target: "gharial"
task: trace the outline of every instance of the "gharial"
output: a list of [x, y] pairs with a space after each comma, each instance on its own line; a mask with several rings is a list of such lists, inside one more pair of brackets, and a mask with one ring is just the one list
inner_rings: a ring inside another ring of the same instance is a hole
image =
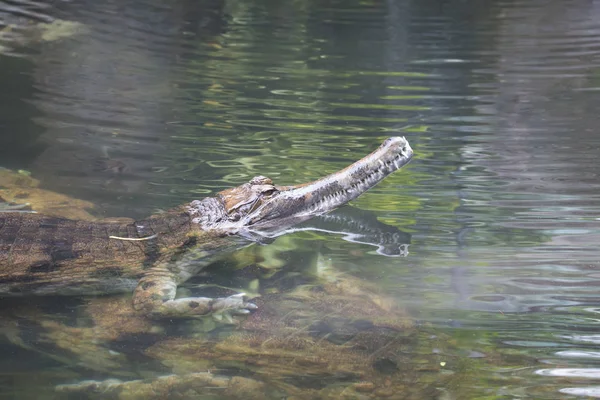
[[212, 313], [246, 313], [257, 307], [239, 294], [222, 298], [194, 297], [176, 298], [176, 287], [196, 274], [217, 256], [266, 237], [280, 234], [293, 225], [332, 210], [356, 198], [411, 160], [413, 152], [407, 140], [402, 137], [387, 138], [377, 150], [346, 168], [316, 181], [295, 186], [277, 186], [268, 178], [259, 175], [243, 185], [219, 192], [216, 196], [193, 201], [165, 212], [135, 222], [83, 221], [52, 217], [34, 213], [0, 212], [0, 296], [31, 295], [89, 295], [133, 291], [133, 309], [152, 317], [187, 317]]

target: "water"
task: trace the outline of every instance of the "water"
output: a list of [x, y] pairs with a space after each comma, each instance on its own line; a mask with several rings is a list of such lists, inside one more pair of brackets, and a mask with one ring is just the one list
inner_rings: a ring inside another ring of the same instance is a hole
[[[404, 375], [394, 372], [389, 380], [410, 376], [416, 382], [446, 378], [435, 391], [394, 392], [391, 398], [528, 398], [535, 399], [600, 398], [598, 349], [600, 200], [600, 174], [597, 105], [600, 100], [600, 4], [596, 1], [522, 1], [468, 2], [460, 1], [260, 2], [178, 1], [167, 5], [151, 0], [132, 2], [55, 2], [50, 5], [19, 1], [3, 3], [0, 66], [0, 165], [28, 171], [47, 189], [94, 202], [99, 215], [137, 217], [236, 185], [262, 173], [285, 185], [304, 182], [342, 168], [375, 148], [384, 137], [406, 135], [417, 155], [411, 164], [353, 203], [356, 208], [373, 211], [381, 221], [398, 229], [409, 244], [407, 257], [383, 257], [369, 245], [344, 241], [338, 235], [296, 233], [258, 250], [264, 256], [259, 265], [299, 272], [294, 280], [306, 273], [306, 265], [329, 265], [339, 272], [371, 282], [404, 309], [427, 336], [442, 338], [454, 348], [424, 344], [439, 364], [434, 373], [409, 363]], [[48, 373], [50, 386], [78, 379], [99, 379], [92, 363], [71, 367], [70, 373], [53, 373], [67, 364], [6, 343], [3, 357], [1, 394], [14, 399], [32, 374]], [[370, 396], [383, 398], [385, 393], [362, 389]], [[135, 370], [128, 379], [148, 376]], [[298, 286], [291, 277], [287, 289]], [[320, 385], [336, 385], [336, 378]], [[240, 277], [238, 287], [249, 284]]]

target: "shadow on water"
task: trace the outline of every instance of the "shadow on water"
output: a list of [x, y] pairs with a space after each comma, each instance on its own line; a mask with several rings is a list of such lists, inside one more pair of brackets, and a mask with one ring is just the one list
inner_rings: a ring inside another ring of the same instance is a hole
[[[0, 4], [0, 166], [30, 173], [44, 189], [94, 202], [96, 215], [139, 217], [265, 175], [284, 185], [305, 182], [341, 168], [370, 151], [384, 136], [405, 135], [416, 152], [412, 163], [352, 204], [361, 210], [315, 222], [316, 226], [240, 252], [217, 265], [211, 276], [199, 276], [187, 290], [236, 288], [260, 296], [264, 307], [236, 329], [205, 322], [152, 326], [146, 321], [107, 318], [99, 309], [120, 310], [117, 299], [95, 299], [87, 309], [77, 300], [59, 300], [51, 312], [34, 304], [19, 317], [30, 333], [26, 340], [8, 323], [5, 336], [20, 347], [3, 343], [2, 360], [33, 357], [29, 367], [11, 369], [9, 361], [0, 368], [2, 393], [45, 393], [43, 387], [86, 379], [134, 380], [171, 373], [191, 378], [178, 384], [214, 386], [234, 399], [236, 385], [278, 397], [335, 398], [598, 398], [598, 262], [600, 166], [596, 160], [600, 143], [596, 105], [600, 91], [600, 10], [595, 2], [531, 1], [327, 1], [266, 2], [216, 1], [38, 2], [17, 0]], [[330, 226], [368, 210], [374, 232], [354, 226], [349, 233]], [[223, 371], [223, 381], [195, 375], [208, 370]], [[130, 394], [150, 389], [142, 383], [135, 383]], [[390, 248], [384, 238], [411, 245]], [[112, 327], [125, 324], [128, 335], [112, 331]], [[67, 318], [64, 310], [77, 310], [78, 318]], [[41, 376], [37, 385], [31, 385], [31, 373]]]

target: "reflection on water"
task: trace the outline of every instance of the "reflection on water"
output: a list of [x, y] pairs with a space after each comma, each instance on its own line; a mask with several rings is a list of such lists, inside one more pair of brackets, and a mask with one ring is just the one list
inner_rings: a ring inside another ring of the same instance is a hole
[[[458, 361], [480, 361], [475, 378], [445, 383], [442, 398], [450, 398], [461, 387], [463, 398], [489, 397], [554, 398], [598, 397], [598, 342], [600, 205], [597, 120], [600, 86], [600, 9], [596, 1], [500, 1], [469, 4], [460, 1], [312, 2], [177, 1], [166, 4], [152, 0], [113, 3], [84, 1], [52, 4], [18, 0], [0, 5], [0, 102], [0, 165], [29, 171], [48, 189], [95, 202], [100, 214], [138, 217], [245, 181], [261, 173], [280, 183], [302, 183], [343, 167], [374, 148], [383, 137], [400, 134], [408, 137], [417, 157], [408, 167], [353, 203], [357, 207], [374, 212], [381, 221], [411, 236], [407, 257], [384, 257], [367, 244], [345, 242], [335, 235], [296, 233], [263, 248], [262, 265], [293, 272], [286, 288], [303, 281], [293, 267], [325, 252], [338, 272], [373, 282], [433, 335], [448, 334], [457, 346], [453, 362], [440, 360], [438, 374], [459, 373]], [[39, 360], [39, 369], [51, 368]]]

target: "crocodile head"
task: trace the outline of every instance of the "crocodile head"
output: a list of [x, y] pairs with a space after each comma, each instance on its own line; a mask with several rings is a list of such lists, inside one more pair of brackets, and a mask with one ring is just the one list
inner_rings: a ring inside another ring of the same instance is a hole
[[296, 223], [333, 210], [356, 198], [411, 160], [413, 152], [407, 140], [402, 137], [387, 138], [377, 150], [344, 169], [312, 182], [294, 186], [280, 186], [273, 184], [271, 179], [261, 176], [255, 177], [247, 183], [218, 193], [216, 197], [193, 201], [185, 209], [201, 230], [217, 230], [228, 234], [259, 233], [280, 228], [284, 229]]

